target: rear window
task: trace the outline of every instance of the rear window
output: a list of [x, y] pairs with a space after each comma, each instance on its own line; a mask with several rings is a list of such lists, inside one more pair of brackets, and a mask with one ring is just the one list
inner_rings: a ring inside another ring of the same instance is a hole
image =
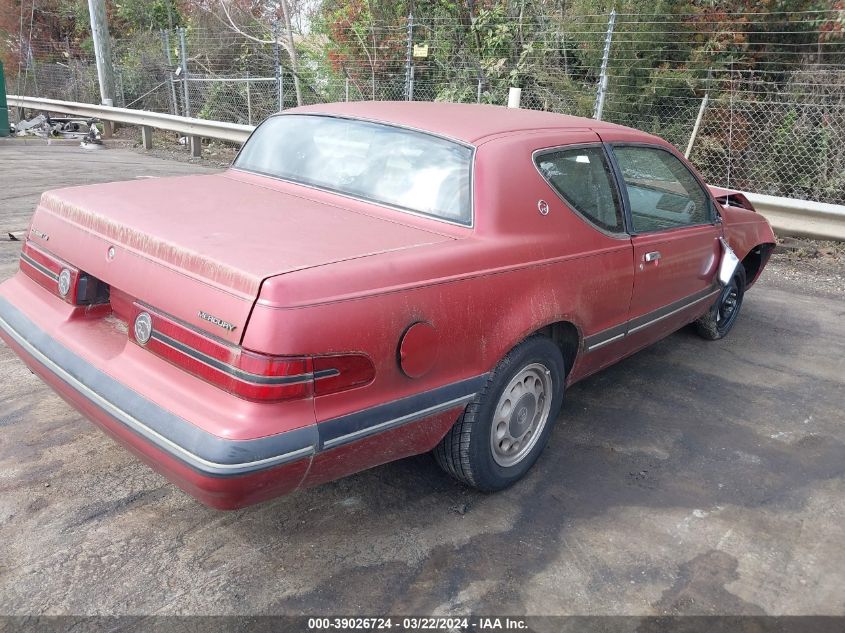
[[470, 186], [472, 149], [458, 143], [421, 132], [365, 121], [313, 115], [283, 115], [270, 118], [258, 127], [239, 154], [234, 164], [236, 168], [267, 175], [466, 225], [472, 222]]

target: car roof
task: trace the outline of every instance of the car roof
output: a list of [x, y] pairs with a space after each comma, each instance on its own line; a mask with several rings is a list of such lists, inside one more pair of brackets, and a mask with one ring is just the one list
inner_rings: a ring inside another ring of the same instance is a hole
[[[592, 119], [548, 112], [492, 105], [414, 101], [357, 101], [309, 105], [290, 109], [284, 112], [290, 114], [321, 114], [371, 120], [421, 130], [462, 141], [469, 144], [478, 144], [483, 138], [506, 133], [544, 129], [631, 129], [617, 125]], [[650, 136], [643, 133], [644, 138]]]

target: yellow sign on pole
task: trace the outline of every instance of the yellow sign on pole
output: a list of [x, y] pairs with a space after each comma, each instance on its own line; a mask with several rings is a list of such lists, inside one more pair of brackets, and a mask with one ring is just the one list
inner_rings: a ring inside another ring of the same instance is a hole
[[418, 58], [427, 58], [428, 56], [429, 48], [428, 44], [424, 44], [420, 45], [415, 44], [413, 47], [413, 57]]

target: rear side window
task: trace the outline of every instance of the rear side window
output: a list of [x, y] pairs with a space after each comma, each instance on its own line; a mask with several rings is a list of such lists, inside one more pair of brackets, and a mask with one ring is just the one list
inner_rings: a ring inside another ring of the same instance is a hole
[[669, 152], [662, 149], [638, 146], [615, 146], [613, 151], [625, 182], [630, 204], [634, 232], [649, 232], [708, 223], [712, 221], [712, 212], [709, 198], [693, 175], [681, 161]]
[[613, 183], [611, 169], [600, 146], [557, 150], [538, 155], [535, 159], [536, 165], [543, 176], [556, 191], [573, 209], [602, 230], [614, 233], [624, 233], [623, 217], [616, 188]]

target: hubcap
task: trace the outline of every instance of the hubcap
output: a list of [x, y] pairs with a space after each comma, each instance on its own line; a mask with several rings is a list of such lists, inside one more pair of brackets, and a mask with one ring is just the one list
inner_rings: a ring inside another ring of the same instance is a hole
[[490, 439], [493, 458], [496, 463], [504, 467], [512, 466], [523, 460], [537, 442], [548, 420], [553, 393], [551, 375], [546, 367], [538, 363], [534, 363], [525, 367], [513, 377], [504, 390], [495, 410]]

